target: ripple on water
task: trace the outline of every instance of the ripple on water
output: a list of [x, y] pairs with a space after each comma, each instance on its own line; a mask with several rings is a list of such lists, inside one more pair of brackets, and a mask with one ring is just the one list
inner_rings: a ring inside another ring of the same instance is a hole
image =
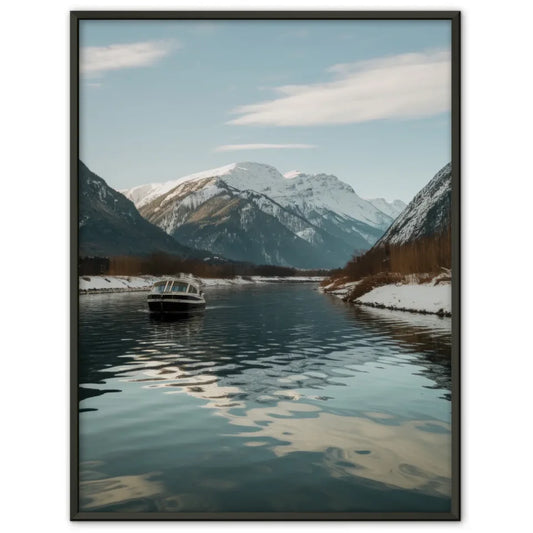
[[309, 287], [288, 285], [210, 291], [206, 315], [173, 322], [154, 321], [142, 310], [145, 295], [136, 293], [97, 295], [80, 299], [80, 381], [87, 391], [80, 404], [80, 454], [84, 462], [82, 500], [85, 509], [227, 510], [240, 505], [239, 509], [356, 510], [358, 505], [389, 511], [399, 501], [411, 509], [443, 509], [449, 504], [450, 478], [450, 319], [343, 306]]

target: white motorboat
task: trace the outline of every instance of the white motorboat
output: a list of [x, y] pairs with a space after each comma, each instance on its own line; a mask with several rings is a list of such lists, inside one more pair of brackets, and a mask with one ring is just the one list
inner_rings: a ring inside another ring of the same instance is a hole
[[159, 314], [192, 314], [201, 312], [205, 310], [206, 303], [202, 287], [202, 283], [200, 279], [190, 274], [179, 274], [178, 276], [165, 278], [156, 282], [147, 298], [150, 313]]

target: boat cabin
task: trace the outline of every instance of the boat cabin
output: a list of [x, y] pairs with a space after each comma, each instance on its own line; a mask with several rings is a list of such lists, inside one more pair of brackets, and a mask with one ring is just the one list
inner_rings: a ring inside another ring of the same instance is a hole
[[165, 279], [155, 282], [150, 293], [147, 297], [150, 312], [155, 313], [170, 313], [187, 314], [204, 311], [206, 303], [202, 289], [202, 281], [194, 276], [189, 274], [179, 274], [179, 276]]
[[198, 294], [200, 290], [194, 285], [185, 281], [177, 280], [164, 280], [155, 283], [152, 292], [161, 294], [166, 293], [187, 293]]

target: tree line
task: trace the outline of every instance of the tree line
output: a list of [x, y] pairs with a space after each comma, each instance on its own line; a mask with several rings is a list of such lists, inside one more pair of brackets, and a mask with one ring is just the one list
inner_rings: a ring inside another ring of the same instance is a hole
[[449, 224], [446, 229], [440, 233], [435, 235], [421, 238], [415, 241], [397, 245], [392, 245], [388, 243], [376, 246], [360, 256], [354, 257], [348, 262], [344, 268], [335, 272], [334, 277], [344, 277], [351, 281], [359, 280], [364, 277], [382, 273], [416, 274], [421, 273], [438, 273], [444, 268], [451, 268], [451, 228]]
[[306, 270], [274, 265], [255, 265], [250, 263], [228, 262], [219, 262], [215, 263], [196, 259], [185, 259], [179, 256], [162, 253], [154, 253], [148, 256], [83, 257], [78, 260], [78, 275], [125, 275], [129, 276], [142, 275], [173, 275], [183, 271], [200, 277], [209, 278], [231, 278], [237, 276], [279, 276], [283, 277], [304, 276], [328, 276], [331, 272], [324, 269]]

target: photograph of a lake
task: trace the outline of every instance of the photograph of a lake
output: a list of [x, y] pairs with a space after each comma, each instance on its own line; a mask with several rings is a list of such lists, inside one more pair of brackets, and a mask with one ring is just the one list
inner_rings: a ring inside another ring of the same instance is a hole
[[207, 307], [203, 315], [175, 320], [159, 320], [148, 314], [145, 292], [81, 295], [79, 302], [79, 440], [80, 510], [88, 512], [417, 512], [449, 512], [451, 504], [451, 318], [351, 306], [318, 290], [317, 283], [268, 283], [237, 287], [209, 288], [206, 293]]

